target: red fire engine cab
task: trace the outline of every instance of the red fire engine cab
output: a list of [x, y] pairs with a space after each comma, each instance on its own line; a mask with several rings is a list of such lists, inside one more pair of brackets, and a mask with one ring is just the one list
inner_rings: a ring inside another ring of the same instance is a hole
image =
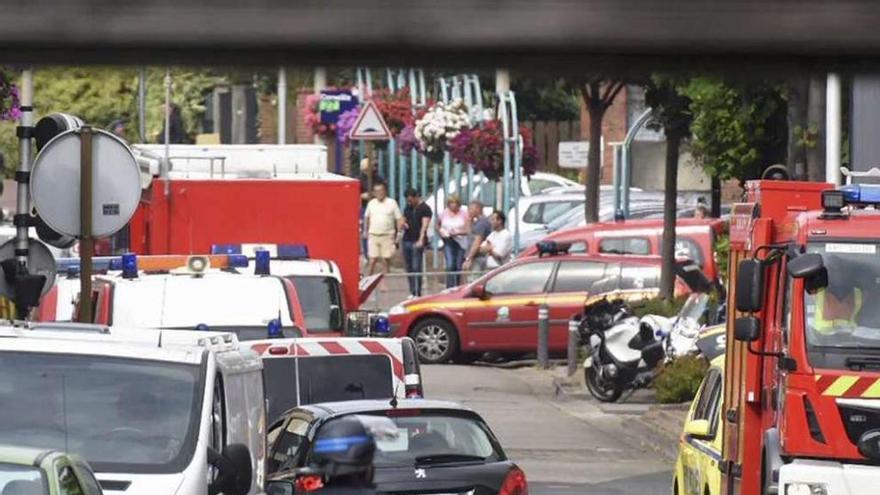
[[756, 181], [747, 183], [747, 203], [734, 205], [731, 218], [731, 276], [723, 409], [721, 416], [723, 443], [721, 463], [723, 494], [842, 495], [870, 495], [880, 491], [880, 304], [880, 186], [850, 185], [836, 189], [830, 184], [781, 181]]

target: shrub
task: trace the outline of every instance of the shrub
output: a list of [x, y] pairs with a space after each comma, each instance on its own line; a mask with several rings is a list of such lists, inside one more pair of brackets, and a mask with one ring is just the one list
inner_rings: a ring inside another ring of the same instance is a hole
[[697, 392], [708, 368], [708, 363], [703, 357], [689, 356], [684, 356], [673, 361], [662, 369], [654, 383], [657, 399], [660, 403], [679, 403], [691, 401]]

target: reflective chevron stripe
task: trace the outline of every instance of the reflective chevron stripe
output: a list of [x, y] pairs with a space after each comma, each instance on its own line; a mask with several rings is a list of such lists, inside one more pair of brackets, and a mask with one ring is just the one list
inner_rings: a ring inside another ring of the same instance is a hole
[[822, 395], [832, 397], [865, 398], [880, 398], [880, 378], [851, 375], [815, 375], [817, 389]]

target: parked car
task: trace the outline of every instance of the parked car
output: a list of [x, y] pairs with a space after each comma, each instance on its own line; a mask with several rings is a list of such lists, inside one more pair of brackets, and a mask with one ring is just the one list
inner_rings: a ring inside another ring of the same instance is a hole
[[[485, 213], [488, 215], [496, 201], [496, 194], [497, 182], [475, 175], [475, 183], [468, 198], [460, 192], [467, 190], [468, 179], [467, 175], [463, 175], [458, 187], [453, 179], [448, 183], [446, 191], [439, 189], [426, 198], [425, 202], [433, 211], [436, 205], [441, 211], [445, 206], [445, 194], [458, 193], [462, 202], [466, 204], [471, 200], [480, 200], [486, 207]], [[537, 172], [529, 178], [523, 177], [521, 184], [521, 195], [526, 196], [538, 195], [550, 188], [576, 188], [580, 186], [577, 182], [556, 174], [541, 172]]]
[[290, 408], [315, 403], [362, 399], [418, 398], [424, 396], [418, 357], [412, 339], [315, 337], [291, 339], [271, 339], [242, 342], [239, 347], [256, 351], [263, 359], [263, 375], [266, 393], [267, 413], [270, 422], [274, 421]]
[[521, 197], [517, 209], [511, 208], [507, 214], [507, 227], [512, 233], [516, 227], [514, 222], [519, 222], [519, 235], [535, 230], [541, 229], [551, 221], [575, 207], [584, 203], [584, 195], [581, 191], [576, 193], [568, 192], [560, 192], [552, 194], [544, 194]]
[[721, 473], [720, 469], [722, 441], [720, 419], [724, 380], [724, 355], [713, 360], [699, 390], [692, 403], [685, 422], [679, 445], [679, 452], [673, 475], [673, 495], [691, 494], [716, 495], [721, 494]]
[[[617, 297], [630, 300], [650, 298], [658, 293], [661, 257], [583, 254], [569, 254], [549, 248], [545, 255], [519, 259], [491, 271], [471, 283], [436, 294], [408, 300], [392, 307], [389, 312], [392, 335], [399, 337], [410, 336], [415, 342], [422, 363], [442, 363], [452, 359], [466, 361], [478, 359], [484, 353], [514, 354], [535, 351], [537, 342], [536, 326], [539, 306], [546, 304], [549, 310], [550, 326], [549, 348], [552, 353], [564, 353], [568, 340], [568, 319], [581, 311], [590, 297], [612, 293]], [[686, 282], [678, 277], [675, 291], [681, 295], [690, 291]]]
[[[290, 410], [283, 419], [269, 426], [267, 471], [270, 481], [284, 480], [295, 481], [312, 464], [314, 440], [319, 431], [336, 420], [354, 415], [387, 417], [396, 424], [399, 434], [394, 440], [378, 440], [374, 461], [374, 482], [378, 493], [434, 494], [497, 494], [524, 495], [528, 493], [526, 475], [504, 452], [500, 443], [484, 420], [476, 412], [455, 403], [427, 400], [402, 400], [395, 404], [388, 401], [355, 401], [315, 404]], [[317, 486], [313, 483], [303, 483], [299, 486]]]
[[55, 450], [0, 445], [0, 495], [102, 495], [102, 489], [88, 463], [80, 457]]
[[[569, 252], [576, 253], [633, 255], [660, 255], [661, 251], [663, 224], [662, 218], [652, 220], [629, 220], [621, 222], [601, 222], [581, 227], [563, 230], [550, 234], [542, 240], [569, 244]], [[715, 237], [723, 230], [723, 221], [716, 219], [688, 219], [678, 219], [676, 230], [676, 255], [694, 261], [710, 279], [715, 279], [721, 274], [715, 261], [714, 250]], [[523, 250], [520, 257], [535, 256], [539, 254], [536, 244]]]

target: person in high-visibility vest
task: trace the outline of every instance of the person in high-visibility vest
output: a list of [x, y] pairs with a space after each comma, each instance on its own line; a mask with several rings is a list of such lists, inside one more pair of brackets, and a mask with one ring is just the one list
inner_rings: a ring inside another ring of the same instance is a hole
[[821, 333], [829, 333], [839, 328], [851, 328], [857, 325], [857, 320], [863, 306], [863, 294], [861, 289], [853, 285], [841, 287], [838, 283], [837, 287], [831, 285], [815, 292], [815, 310], [812, 320], [812, 325], [815, 330]]

